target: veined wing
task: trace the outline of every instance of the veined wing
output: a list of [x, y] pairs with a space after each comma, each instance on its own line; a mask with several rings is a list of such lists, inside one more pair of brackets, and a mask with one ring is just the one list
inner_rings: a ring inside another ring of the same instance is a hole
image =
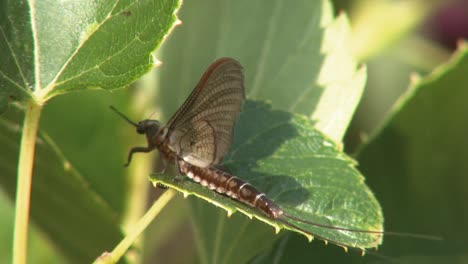
[[239, 62], [231, 58], [222, 58], [215, 61], [206, 71], [190, 95], [167, 124], [169, 141], [168, 146], [182, 158], [186, 161], [196, 166], [203, 167], [219, 164], [230, 149], [234, 125], [241, 110], [245, 97], [243, 69]]

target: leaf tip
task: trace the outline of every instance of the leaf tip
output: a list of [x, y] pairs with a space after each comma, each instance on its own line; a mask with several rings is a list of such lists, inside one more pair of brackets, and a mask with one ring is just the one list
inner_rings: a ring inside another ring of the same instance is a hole
[[232, 210], [226, 209], [227, 213], [227, 217], [230, 218], [232, 216], [233, 212]]
[[71, 165], [69, 161], [64, 161], [63, 166], [64, 166], [64, 170], [66, 171], [70, 171], [71, 167]]
[[418, 84], [421, 80], [421, 76], [420, 75], [416, 73], [412, 73], [410, 76], [410, 82], [412, 86], [414, 86]]
[[276, 225], [274, 226], [275, 230], [275, 233], [276, 235], [280, 233], [279, 232], [281, 231], [281, 228], [278, 226]]
[[157, 67], [161, 66], [163, 63], [163, 62], [156, 58], [154, 58], [154, 65]]
[[348, 247], [344, 246], [342, 246], [346, 254], [347, 252], [348, 254]]

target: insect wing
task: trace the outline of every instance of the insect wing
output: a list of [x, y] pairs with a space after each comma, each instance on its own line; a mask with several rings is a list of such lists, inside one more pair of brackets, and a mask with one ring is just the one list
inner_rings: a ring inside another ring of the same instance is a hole
[[206, 71], [191, 94], [168, 123], [169, 148], [176, 153], [186, 161], [198, 167], [207, 167], [211, 165], [219, 164], [230, 148], [232, 141], [233, 128], [240, 112], [245, 98], [244, 85], [244, 77], [242, 67], [236, 60], [229, 58], [221, 58], [214, 62]]

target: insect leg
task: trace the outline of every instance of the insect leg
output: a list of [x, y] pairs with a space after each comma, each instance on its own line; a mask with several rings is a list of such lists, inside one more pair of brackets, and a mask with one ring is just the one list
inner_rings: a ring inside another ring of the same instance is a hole
[[[158, 167], [162, 166], [162, 169], [158, 171], [155, 172], [155, 174], [159, 174], [160, 175], [165, 173], [166, 171], [167, 165], [167, 161], [164, 157], [163, 159], [162, 153], [159, 153], [158, 158], [158, 163], [156, 164], [160, 165]], [[168, 190], [166, 189], [170, 188], [162, 183], [158, 182], [157, 184], [156, 182], [156, 187], [163, 190]]]
[[158, 157], [158, 161], [160, 162], [156, 163], [161, 166], [162, 166], [162, 169], [158, 171], [155, 172], [155, 174], [164, 174], [166, 171], [167, 165], [167, 161], [164, 157], [163, 159], [162, 153], [159, 153]]
[[128, 167], [132, 159], [132, 155], [137, 152], [142, 152], [146, 153], [151, 151], [155, 148], [153, 147], [147, 146], [149, 147], [133, 147], [130, 151], [128, 155], [127, 163], [123, 166]]
[[181, 159], [177, 158], [175, 163], [177, 171], [179, 175], [184, 175], [184, 173], [182, 172], [180, 164], [179, 165], [180, 160]]
[[176, 157], [175, 165], [177, 174], [175, 178], [174, 177], [175, 181], [181, 181], [185, 179], [185, 172], [183, 171], [182, 170], [180, 162], [183, 162], [183, 160], [178, 157]]

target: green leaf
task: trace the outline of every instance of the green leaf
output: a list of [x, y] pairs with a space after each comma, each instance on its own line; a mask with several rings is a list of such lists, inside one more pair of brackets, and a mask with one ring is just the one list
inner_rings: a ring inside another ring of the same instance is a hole
[[[339, 144], [361, 95], [365, 77], [365, 69], [356, 70], [356, 65], [346, 44], [348, 39], [349, 27], [345, 16], [341, 15], [339, 19], [333, 19], [333, 13], [329, 1], [307, 1], [303, 2], [273, 1], [256, 1], [247, 5], [242, 1], [226, 1], [185, 2], [180, 14], [182, 26], [177, 28], [162, 50], [163, 65], [160, 69], [160, 81], [159, 104], [165, 121], [174, 113], [193, 88], [205, 69], [214, 59], [224, 56], [232, 57], [240, 61], [245, 69], [247, 98], [270, 101], [275, 109], [281, 109], [313, 116], [317, 128], [323, 131]], [[251, 230], [253, 223], [245, 217], [234, 215], [227, 223], [219, 211], [212, 210], [205, 202], [194, 199], [190, 204], [198, 249], [201, 261], [217, 262], [220, 256], [226, 256], [225, 259], [245, 261], [271, 244], [275, 239], [270, 227], [256, 224]], [[213, 223], [219, 228], [218, 235], [213, 238]], [[243, 252], [242, 257], [235, 252]], [[216, 219], [215, 223], [211, 221], [206, 219]]]
[[[414, 81], [407, 96], [395, 109], [394, 113], [383, 128], [359, 153], [359, 161], [361, 169], [368, 178], [369, 184], [378, 195], [383, 207], [386, 218], [387, 230], [426, 234], [442, 236], [444, 240], [441, 244], [430, 241], [416, 241], [405, 238], [387, 240], [382, 249], [383, 254], [413, 257], [412, 263], [424, 263], [435, 258], [444, 263], [452, 263], [456, 259], [466, 259], [467, 251], [465, 246], [468, 242], [466, 235], [468, 231], [466, 226], [468, 207], [465, 202], [468, 198], [466, 190], [466, 179], [468, 152], [468, 142], [465, 138], [468, 134], [468, 89], [468, 45], [464, 42], [450, 61], [437, 69], [427, 77]], [[414, 256], [418, 256], [418, 261], [414, 262]]]
[[31, 3], [23, 1], [2, 2], [2, 15], [0, 19], [0, 57], [4, 58], [0, 64], [0, 85], [6, 92], [0, 93], [0, 108], [5, 108], [7, 101], [23, 98], [25, 94], [42, 102], [58, 94], [74, 90], [95, 88], [112, 89], [127, 86], [154, 66], [154, 61], [150, 54], [162, 41], [176, 21], [175, 11], [179, 5], [178, 0], [144, 1], [127, 0], [123, 1], [39, 1]]
[[356, 64], [350, 54], [349, 41], [349, 27], [346, 17], [342, 15], [334, 21], [329, 1], [307, 1], [295, 2], [280, 0], [272, 2], [268, 0], [249, 2], [230, 0], [220, 1], [212, 0], [200, 2], [187, 1], [181, 11], [182, 27], [177, 29], [163, 48], [162, 58], [165, 66], [161, 68], [161, 87], [175, 87], [171, 89], [162, 89], [159, 104], [167, 115], [173, 113], [193, 88], [204, 69], [199, 66], [206, 67], [217, 58], [227, 56], [235, 58], [244, 66], [246, 75], [246, 90], [248, 98], [270, 101], [275, 108], [313, 116], [318, 128], [337, 142], [340, 142], [362, 94], [366, 75], [364, 69], [356, 71]]
[[[117, 212], [111, 209], [107, 203], [90, 187], [87, 181], [61, 152], [52, 140], [46, 134], [40, 133], [38, 140], [38, 144], [36, 148], [35, 175], [33, 179], [32, 196], [33, 205], [31, 211], [32, 218], [55, 242], [67, 258], [73, 262], [89, 262], [105, 250], [110, 248], [122, 239], [119, 225]], [[2, 143], [2, 161], [0, 167], [4, 174], [0, 179], [0, 183], [10, 197], [14, 197], [16, 182], [14, 175], [18, 154], [18, 143], [20, 139], [20, 125], [9, 120], [3, 118], [0, 123], [0, 136]]]
[[[31, 64], [32, 66], [33, 38], [32, 29], [29, 23], [27, 22], [29, 15], [26, 2], [12, 1], [0, 1], [0, 57], [2, 58], [0, 61], [0, 113], [4, 112], [10, 102], [18, 100], [23, 100], [29, 96], [30, 84], [27, 77], [33, 75]], [[23, 65], [27, 65], [26, 69], [22, 69]]]
[[[349, 228], [367, 230], [381, 230], [383, 221], [379, 205], [365, 184], [362, 175], [354, 168], [355, 162], [337, 149], [337, 145], [313, 127], [313, 123], [306, 118], [281, 111], [275, 111], [266, 105], [249, 101], [244, 107], [235, 130], [235, 138], [230, 154], [223, 163], [234, 174], [246, 180], [276, 202], [289, 214], [318, 223]], [[216, 193], [191, 181], [175, 182], [172, 175], [153, 176], [153, 182], [161, 182], [186, 194], [193, 194], [227, 210], [230, 214], [237, 210], [251, 217], [255, 217], [277, 228], [282, 227], [299, 232], [301, 232], [268, 218], [260, 212], [222, 195]], [[379, 236], [353, 232], [341, 232], [333, 229], [319, 228], [292, 221], [295, 224], [320, 237], [353, 247], [366, 248], [377, 246], [381, 242]], [[243, 247], [238, 241], [222, 237], [222, 243], [230, 243]], [[231, 258], [219, 253], [221, 262], [232, 262]], [[200, 238], [201, 242], [211, 241], [215, 238]], [[207, 224], [206, 228], [213, 229], [213, 224]], [[206, 221], [210, 222], [209, 215], [204, 215]], [[240, 258], [247, 256], [236, 256]]]
[[[400, 263], [465, 263], [468, 255], [464, 246], [467, 242], [465, 224], [467, 220], [464, 216], [468, 209], [464, 202], [467, 194], [464, 189], [467, 167], [463, 161], [467, 155], [467, 146], [465, 138], [468, 131], [466, 119], [468, 93], [465, 88], [468, 84], [468, 49], [464, 43], [450, 62], [440, 67], [428, 76], [413, 83], [409, 92], [395, 109], [385, 126], [362, 148], [358, 156], [360, 170], [365, 174], [368, 184], [374, 191], [382, 205], [387, 231], [442, 236], [442, 242], [408, 237], [385, 235], [385, 241], [378, 251], [378, 263], [388, 263], [381, 256], [386, 256]], [[304, 244], [301, 238], [289, 236], [277, 242], [273, 250], [255, 260], [267, 263], [271, 260], [282, 262], [300, 263], [308, 261], [313, 258], [318, 259], [323, 263], [363, 263], [363, 258], [355, 254], [348, 254], [332, 249], [315, 248]], [[367, 254], [364, 258], [369, 262], [375, 257]]]
[[[351, 39], [351, 31], [348, 19], [344, 13], [334, 20], [329, 21], [326, 28], [322, 48], [326, 55], [320, 74], [317, 81], [322, 87], [322, 93], [311, 118], [318, 122], [314, 125], [325, 134], [336, 142], [341, 142], [355, 111], [363, 93], [366, 81], [366, 68], [362, 67], [356, 71], [356, 62], [352, 56], [352, 52], [349, 46]], [[308, 100], [302, 104], [310, 104]], [[321, 89], [315, 89], [316, 93]]]
[[[39, 138], [34, 175], [31, 215], [32, 219], [67, 258], [71, 262], [86, 263], [94, 259], [104, 251], [113, 248], [122, 237], [120, 227], [126, 196], [127, 181], [124, 177], [122, 166], [125, 154], [117, 157], [108, 153], [124, 153], [123, 145], [108, 143], [121, 141], [122, 135], [117, 132], [117, 126], [109, 118], [121, 123], [108, 109], [109, 101], [103, 100], [98, 93], [74, 93], [48, 102], [53, 96], [66, 92], [93, 88], [114, 89], [128, 85], [152, 67], [154, 63], [151, 52], [160, 45], [176, 21], [175, 11], [180, 7], [180, 1], [176, 0], [144, 1], [70, 1], [39, 1], [35, 2], [15, 1], [1, 1], [0, 13], [0, 111], [6, 108], [11, 101], [20, 101], [15, 106], [22, 107], [23, 101], [34, 100], [40, 104], [47, 102], [42, 114], [41, 135], [48, 134], [51, 138]], [[9, 136], [2, 137], [2, 156], [4, 160], [0, 166], [1, 177], [0, 184], [10, 196], [14, 196], [15, 189], [18, 147], [18, 135], [21, 129], [22, 114], [17, 114], [17, 108], [12, 108], [1, 121], [9, 125], [0, 127], [0, 134]]]

